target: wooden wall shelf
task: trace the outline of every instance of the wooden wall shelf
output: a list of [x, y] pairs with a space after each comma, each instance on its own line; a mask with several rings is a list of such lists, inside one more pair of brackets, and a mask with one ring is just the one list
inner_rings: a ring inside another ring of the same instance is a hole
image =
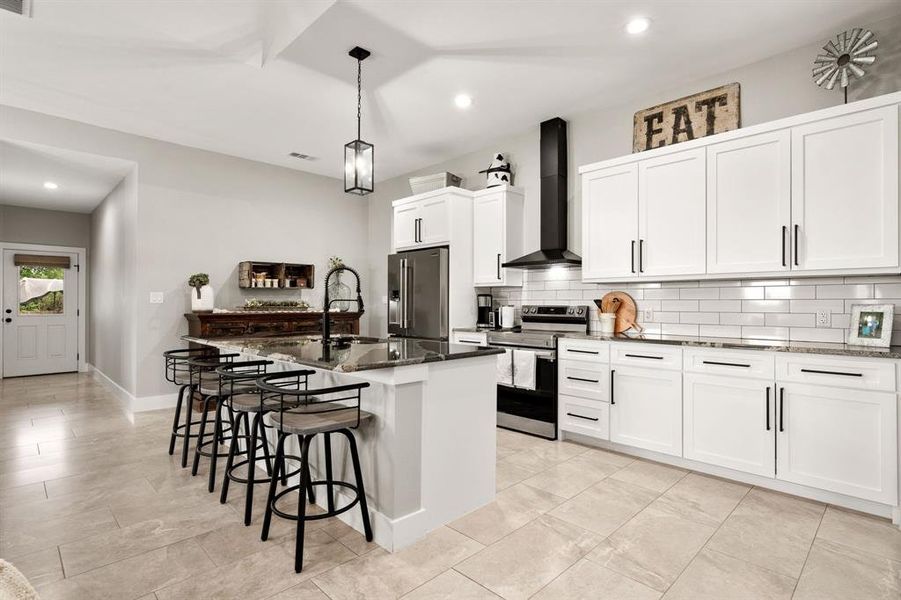
[[[252, 261], [244, 261], [239, 263], [238, 274], [238, 284], [241, 289], [277, 289], [286, 290], [309, 289], [314, 288], [315, 278], [315, 265], [280, 262]], [[254, 274], [264, 273], [264, 279], [276, 279], [276, 287], [267, 287], [261, 284], [255, 285], [258, 281]]]

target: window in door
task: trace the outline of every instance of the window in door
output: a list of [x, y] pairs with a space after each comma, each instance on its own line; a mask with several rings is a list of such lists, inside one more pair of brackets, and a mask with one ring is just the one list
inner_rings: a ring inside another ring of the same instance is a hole
[[18, 270], [18, 284], [19, 288], [18, 299], [18, 314], [24, 316], [59, 315], [64, 314], [64, 268], [57, 266], [33, 265], [19, 265]]

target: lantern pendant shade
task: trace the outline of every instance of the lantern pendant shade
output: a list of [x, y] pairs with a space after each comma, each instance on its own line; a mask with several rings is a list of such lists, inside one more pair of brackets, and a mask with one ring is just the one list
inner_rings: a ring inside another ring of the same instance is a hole
[[373, 181], [374, 155], [374, 149], [373, 145], [361, 140], [355, 140], [345, 145], [345, 192], [364, 195], [372, 192], [374, 188]]
[[344, 153], [345, 157], [345, 192], [363, 195], [373, 192], [374, 188], [374, 146], [361, 139], [361, 62], [370, 55], [369, 51], [360, 47], [355, 47], [348, 54], [357, 61], [357, 139], [346, 144]]

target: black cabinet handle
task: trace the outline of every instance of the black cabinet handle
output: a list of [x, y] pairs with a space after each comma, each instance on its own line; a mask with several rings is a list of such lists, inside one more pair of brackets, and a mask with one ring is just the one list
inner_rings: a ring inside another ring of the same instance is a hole
[[497, 279], [500, 280], [502, 279], [501, 274], [501, 255], [499, 252], [497, 255]]
[[746, 368], [750, 368], [751, 365], [747, 364], [734, 363], [714, 361], [710, 361], [704, 360], [702, 364], [725, 366], [739, 367]]
[[589, 417], [573, 413], [567, 412], [566, 414], [569, 416], [577, 418], [596, 422], [600, 419], [599, 418]]
[[784, 400], [784, 387], [780, 388], [779, 411], [779, 431], [784, 433], [784, 420], [783, 416]]
[[615, 405], [614, 390], [614, 384], [615, 368], [610, 373], [610, 401], [611, 405]]
[[799, 266], [798, 250], [799, 240], [798, 242], [799, 234], [799, 225], [795, 223], [794, 228], [794, 265]]
[[599, 383], [599, 380], [583, 378], [567, 376], [566, 378], [570, 380], [586, 382], [595, 383]]
[[659, 356], [641, 355], [626, 353], [625, 356], [628, 357], [635, 358], [650, 359], [654, 359], [661, 360], [665, 357]]
[[766, 431], [771, 431], [770, 414], [770, 386], [766, 386]]
[[631, 272], [634, 273], [636, 272], [635, 267], [635, 244], [636, 244], [635, 240], [631, 240]]
[[846, 372], [823, 370], [801, 368], [801, 372], [806, 373], [810, 373], [831, 375], [853, 377], [861, 377], [864, 375], [861, 373]]
[[787, 226], [782, 225], [782, 231], [781, 239], [782, 255], [782, 265], [783, 267], [787, 266], [786, 261], [786, 239], [785, 241], [787, 230]]
[[643, 263], [643, 246], [644, 240], [640, 238], [639, 243], [639, 272], [642, 273], [644, 272]]
[[566, 351], [568, 352], [586, 354], [596, 355], [600, 353], [597, 351], [591, 351], [575, 349], [567, 348]]

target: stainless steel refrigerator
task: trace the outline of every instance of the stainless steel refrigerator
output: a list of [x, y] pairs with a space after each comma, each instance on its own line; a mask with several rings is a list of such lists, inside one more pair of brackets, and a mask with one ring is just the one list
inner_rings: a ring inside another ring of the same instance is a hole
[[447, 340], [449, 335], [448, 310], [449, 294], [449, 249], [444, 247], [439, 247], [388, 255], [388, 334], [397, 336]]

